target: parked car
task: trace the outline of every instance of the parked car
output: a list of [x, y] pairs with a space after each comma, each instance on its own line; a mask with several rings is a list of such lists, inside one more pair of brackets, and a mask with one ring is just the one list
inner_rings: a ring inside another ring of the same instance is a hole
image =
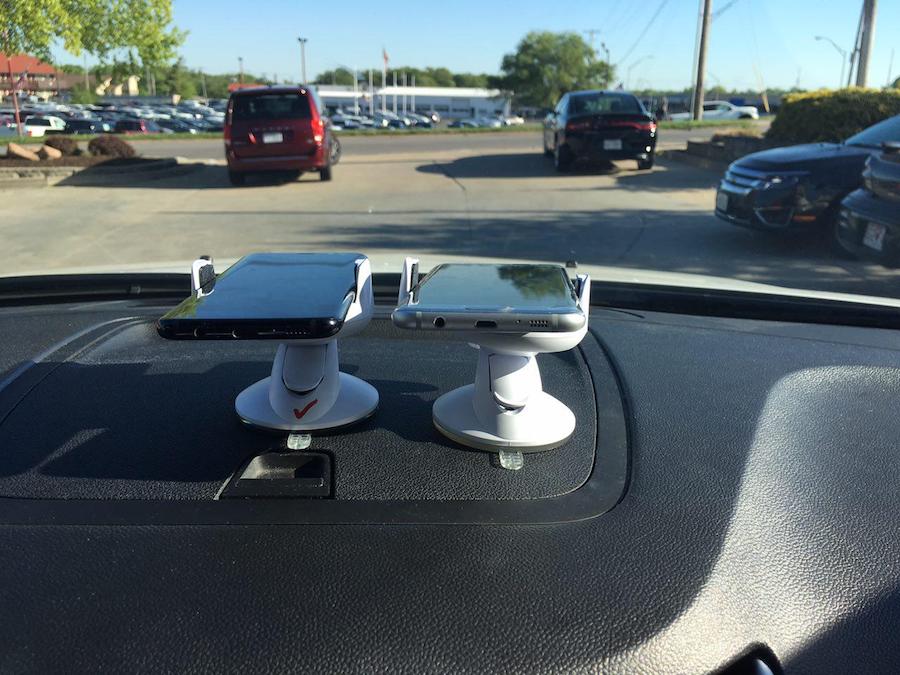
[[566, 171], [579, 161], [591, 163], [613, 160], [636, 159], [639, 170], [651, 169], [654, 163], [657, 129], [656, 121], [635, 96], [625, 91], [591, 90], [566, 93], [543, 121], [543, 142], [544, 154], [553, 157], [557, 170]]
[[130, 135], [160, 133], [161, 129], [156, 123], [150, 120], [127, 118], [117, 121], [114, 128], [114, 132]]
[[97, 118], [84, 119], [80, 118], [74, 118], [67, 120], [64, 133], [73, 135], [98, 134], [108, 132], [112, 129], [112, 125]]
[[[703, 120], [710, 120], [759, 119], [759, 114], [758, 109], [754, 106], [738, 106], [727, 101], [708, 101], [703, 104]], [[682, 112], [669, 115], [669, 119], [674, 120], [686, 120], [691, 119], [691, 112]]]
[[859, 258], [871, 260], [892, 267], [900, 266], [900, 140], [884, 142], [882, 152], [869, 156], [862, 174], [863, 187], [851, 192], [841, 203], [836, 230], [838, 244], [846, 251]]
[[813, 143], [770, 149], [742, 157], [729, 166], [718, 188], [715, 205], [715, 215], [734, 224], [772, 231], [823, 228], [833, 231], [841, 199], [861, 185], [861, 174], [869, 157], [880, 150], [885, 142], [900, 141], [900, 114], [878, 123], [849, 138], [842, 143]]
[[477, 120], [466, 118], [468, 119], [460, 119], [452, 121], [448, 125], [449, 128], [478, 128], [480, 125]]
[[244, 89], [233, 92], [228, 103], [224, 133], [226, 158], [231, 182], [235, 185], [243, 184], [248, 173], [274, 170], [299, 172], [306, 171], [318, 171], [321, 180], [328, 181], [332, 178], [333, 135], [327, 124], [323, 106], [313, 90], [302, 87], [283, 86]]
[[506, 126], [511, 126], [524, 125], [526, 120], [521, 116], [517, 115], [511, 115], [504, 118], [503, 117], [503, 121]]
[[54, 116], [47, 115], [45, 116], [29, 116], [24, 119], [24, 132], [26, 136], [37, 137], [42, 137], [49, 134], [60, 134], [65, 132], [66, 123], [62, 118]]
[[155, 121], [162, 129], [170, 131], [174, 133], [182, 133], [197, 134], [199, 129], [182, 120], [169, 118], [171, 119], [159, 119]]

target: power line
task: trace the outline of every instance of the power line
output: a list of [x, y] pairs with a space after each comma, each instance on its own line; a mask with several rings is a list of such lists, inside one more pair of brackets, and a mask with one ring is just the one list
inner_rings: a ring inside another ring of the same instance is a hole
[[662, 11], [668, 2], [668, 0], [661, 0], [661, 1], [656, 11], [645, 25], [644, 28], [638, 37], [620, 60], [619, 63], [624, 63], [640, 43]]

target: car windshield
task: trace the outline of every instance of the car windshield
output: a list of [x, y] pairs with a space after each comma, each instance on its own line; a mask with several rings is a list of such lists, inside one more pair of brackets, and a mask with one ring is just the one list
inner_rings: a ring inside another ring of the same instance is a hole
[[244, 95], [235, 97], [233, 115], [233, 120], [237, 122], [250, 121], [291, 119], [310, 119], [310, 106], [306, 96], [299, 94], [265, 94], [263, 95]]
[[578, 1], [557, 7], [530, 0], [515, 3], [427, 3], [394, 11], [352, 1], [337, 13], [269, 0], [246, 5], [143, 0], [78, 3], [34, 0], [27, 10], [9, 15], [0, 36], [0, 278], [58, 274], [64, 286], [83, 273], [186, 273], [199, 255], [212, 256], [218, 271], [251, 252], [362, 252], [378, 273], [398, 274], [406, 256], [417, 258], [422, 272], [444, 263], [553, 263], [607, 282], [820, 297], [900, 305], [900, 208], [887, 189], [873, 194], [866, 162], [888, 141], [900, 141], [900, 52], [889, 27], [900, 25], [900, 3], [878, 3], [876, 32], [861, 18], [871, 0], [828, 4], [816, 0]]
[[577, 115], [586, 114], [640, 114], [644, 112], [639, 102], [634, 96], [620, 93], [593, 93], [589, 94], [571, 96], [570, 107], [571, 114]]
[[851, 145], [873, 147], [879, 147], [886, 142], [895, 142], [900, 141], [900, 114], [891, 118], [882, 121], [859, 133], [852, 136], [846, 140], [846, 144]]

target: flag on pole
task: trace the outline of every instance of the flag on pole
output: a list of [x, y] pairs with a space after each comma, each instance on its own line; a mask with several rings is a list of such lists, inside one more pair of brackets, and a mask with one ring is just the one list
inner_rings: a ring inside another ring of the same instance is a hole
[[389, 56], [385, 49], [386, 48], [383, 48], [382, 53], [384, 65], [384, 68], [387, 69], [389, 62]]

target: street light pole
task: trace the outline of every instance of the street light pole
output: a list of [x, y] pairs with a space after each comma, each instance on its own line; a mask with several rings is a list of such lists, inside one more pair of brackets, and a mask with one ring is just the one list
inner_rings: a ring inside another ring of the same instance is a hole
[[298, 37], [298, 42], [300, 43], [301, 53], [301, 70], [302, 84], [306, 85], [307, 81], [306, 68], [305, 45], [308, 39], [303, 37]]
[[841, 56], [841, 72], [838, 89], [843, 85], [845, 68], [848, 54], [846, 50], [842, 49], [835, 41], [825, 36], [818, 35], [813, 38], [817, 41], [825, 41], [831, 44]]

